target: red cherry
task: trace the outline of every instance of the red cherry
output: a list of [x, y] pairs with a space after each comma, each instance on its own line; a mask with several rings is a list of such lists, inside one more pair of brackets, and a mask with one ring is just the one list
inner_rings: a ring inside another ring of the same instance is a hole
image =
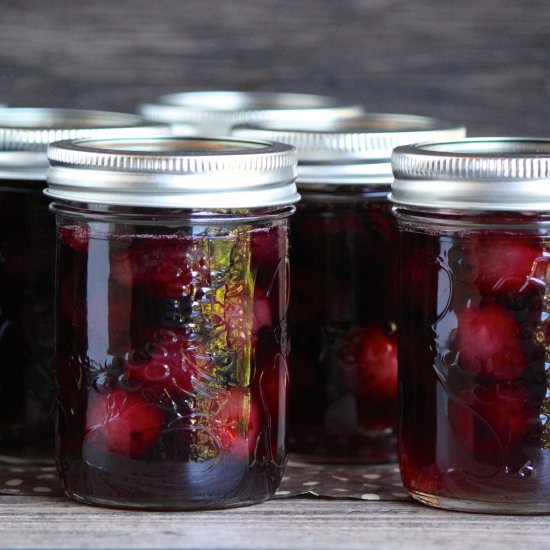
[[356, 342], [355, 349], [355, 356], [358, 372], [358, 394], [375, 401], [385, 402], [397, 399], [397, 341], [396, 334], [389, 335], [376, 325], [370, 325], [356, 328], [353, 338]]
[[164, 261], [153, 270], [149, 277], [150, 281], [164, 296], [177, 298], [188, 294], [194, 290], [190, 285], [193, 280], [193, 276], [189, 267], [182, 263]]
[[477, 386], [471, 390], [465, 390], [454, 399], [449, 401], [448, 410], [450, 427], [456, 439], [470, 455], [477, 459], [491, 459], [503, 452], [507, 451], [520, 442], [523, 437], [537, 424], [538, 419], [536, 410], [529, 400], [529, 395], [525, 388], [517, 384], [511, 383], [500, 383], [489, 387]]
[[255, 230], [251, 233], [251, 242], [252, 264], [256, 266], [269, 264], [278, 263], [285, 254], [285, 228], [278, 226], [272, 226], [274, 227]]
[[158, 264], [158, 258], [151, 256], [145, 252], [142, 248], [139, 248], [123, 252], [115, 257], [111, 263], [111, 274], [116, 281], [121, 285], [128, 288], [144, 283], [148, 276], [150, 271]]
[[153, 342], [148, 344], [143, 351], [135, 351], [128, 354], [124, 362], [124, 369], [129, 381], [142, 383], [145, 387], [154, 388], [158, 393], [166, 392], [172, 397], [181, 396], [192, 392], [192, 381], [196, 374], [196, 366], [190, 353], [186, 353], [185, 343], [175, 332], [164, 330], [155, 333]]
[[255, 336], [262, 327], [271, 327], [273, 322], [270, 302], [265, 293], [261, 289], [257, 289], [254, 291], [253, 304], [253, 322], [252, 331]]
[[254, 452], [261, 427], [259, 414], [257, 406], [250, 393], [240, 388], [226, 390], [218, 397], [212, 421], [212, 429], [222, 447], [223, 451], [241, 459], [247, 457]]
[[504, 280], [528, 277], [537, 258], [542, 255], [542, 249], [540, 243], [536, 243], [526, 239], [516, 238], [496, 238], [492, 235], [478, 240], [476, 249], [478, 261], [478, 275], [475, 282], [480, 291], [484, 294], [489, 294], [493, 292], [501, 292], [505, 289]]
[[107, 395], [95, 394], [89, 399], [86, 417], [86, 441], [94, 445], [103, 447], [106, 451], [123, 456], [133, 457], [141, 455], [149, 449], [158, 438], [162, 427], [163, 416], [160, 410], [154, 405], [145, 401], [140, 395], [119, 390]]
[[488, 375], [497, 380], [512, 380], [521, 377], [526, 367], [526, 359], [521, 344], [519, 327], [512, 316], [503, 308], [494, 304], [484, 308], [463, 309], [457, 312], [458, 323], [456, 333], [456, 341], [458, 348], [460, 365], [465, 370], [475, 374]]
[[138, 244], [134, 244], [114, 257], [111, 264], [111, 272], [114, 279], [123, 286], [130, 287], [142, 284], [148, 284], [156, 288], [166, 296], [180, 296], [183, 288], [192, 281], [191, 268], [200, 270], [200, 266], [191, 266], [192, 261], [187, 255], [188, 241], [180, 237], [164, 237], [148, 237], [141, 240]]
[[88, 251], [89, 237], [89, 230], [85, 227], [74, 225], [69, 225], [67, 226], [63, 226], [59, 228], [58, 233], [60, 240], [65, 244], [77, 251], [85, 253]]

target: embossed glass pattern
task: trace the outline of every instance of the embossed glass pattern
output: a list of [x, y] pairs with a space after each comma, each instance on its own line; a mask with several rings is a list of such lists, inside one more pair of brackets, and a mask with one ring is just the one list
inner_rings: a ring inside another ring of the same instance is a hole
[[402, 403], [399, 454], [403, 482], [415, 498], [429, 504], [456, 509], [522, 513], [550, 511], [550, 445], [548, 367], [550, 300], [550, 246], [548, 218], [519, 219], [500, 217], [476, 219], [451, 219], [443, 217], [414, 218], [401, 212], [401, 333], [399, 357]]
[[280, 144], [209, 138], [147, 138], [63, 141], [50, 145], [49, 195], [56, 199], [51, 209], [57, 214], [57, 289], [56, 376], [59, 389], [57, 462], [63, 489], [74, 499], [100, 505], [155, 509], [219, 508], [260, 502], [272, 496], [279, 485], [286, 460], [285, 439], [287, 376], [288, 239], [287, 220], [299, 198], [294, 183], [296, 164], [294, 148]]
[[391, 195], [400, 228], [400, 297], [399, 382], [401, 409], [398, 453], [403, 483], [414, 498], [427, 504], [450, 509], [499, 513], [550, 513], [550, 269], [550, 221], [547, 198], [550, 155], [549, 141], [524, 138], [476, 138], [458, 141], [426, 143], [395, 148], [391, 161], [395, 177]]
[[57, 381], [60, 388], [58, 456], [62, 484], [69, 495], [85, 502], [132, 507], [185, 509], [232, 506], [262, 501], [272, 495], [280, 482], [286, 459], [285, 436], [288, 344], [286, 334], [287, 287], [287, 207], [211, 213], [114, 208], [100, 213], [58, 206], [58, 244]]

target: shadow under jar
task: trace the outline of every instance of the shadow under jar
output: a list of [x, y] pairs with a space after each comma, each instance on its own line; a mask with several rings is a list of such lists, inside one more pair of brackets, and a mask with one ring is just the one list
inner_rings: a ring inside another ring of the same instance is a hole
[[63, 489], [73, 499], [94, 504], [153, 509], [220, 508], [261, 502], [272, 496], [279, 485], [286, 461], [285, 443], [288, 340], [286, 331], [287, 299], [287, 219], [299, 198], [294, 181], [297, 164], [293, 147], [262, 142], [181, 138], [175, 139], [59, 142], [50, 147], [49, 197], [53, 197], [58, 229], [56, 371], [59, 394], [57, 461]]
[[400, 313], [399, 366], [401, 407], [399, 461], [404, 485], [416, 500], [436, 507], [478, 512], [523, 514], [550, 513], [550, 394], [549, 389], [550, 339], [550, 140], [488, 138], [396, 148], [392, 161], [395, 178], [391, 191], [400, 230]]
[[54, 419], [53, 334], [55, 227], [54, 221], [48, 210], [48, 199], [42, 194], [46, 184], [47, 161], [46, 150], [49, 141], [63, 137], [92, 136], [101, 133], [113, 136], [123, 132], [149, 133], [162, 128], [134, 115], [89, 111], [36, 108], [0, 108], [0, 385], [0, 455], [7, 461], [18, 459], [38, 461], [51, 460], [53, 456]]
[[290, 125], [282, 121], [234, 128], [235, 135], [277, 140], [295, 145], [298, 153], [298, 186], [302, 199], [291, 222], [291, 302], [289, 317], [292, 351], [290, 358], [289, 448], [297, 458], [317, 462], [388, 462], [396, 459], [397, 385], [397, 227], [387, 197], [391, 181], [390, 155], [394, 146], [424, 139], [461, 138], [466, 131], [461, 127], [428, 118], [408, 115], [368, 114], [346, 120], [330, 120]]

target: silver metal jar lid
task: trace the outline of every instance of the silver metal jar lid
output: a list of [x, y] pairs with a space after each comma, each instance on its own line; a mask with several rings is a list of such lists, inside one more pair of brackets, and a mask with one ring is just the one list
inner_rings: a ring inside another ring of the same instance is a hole
[[550, 211], [550, 139], [509, 137], [511, 138], [473, 138], [457, 141], [425, 143], [396, 148], [392, 156], [392, 165], [395, 178], [391, 188], [390, 200], [399, 205], [443, 209], [467, 209], [505, 211]]
[[295, 183], [297, 159], [295, 149], [289, 145], [258, 141], [188, 137], [173, 138], [80, 140], [56, 142], [50, 145], [47, 152], [51, 167], [48, 173], [48, 188], [45, 193], [52, 198], [70, 201], [128, 206], [218, 209], [248, 208], [291, 204], [300, 200]]
[[390, 159], [393, 148], [399, 145], [432, 139], [453, 139], [465, 137], [466, 129], [461, 126], [422, 116], [378, 113], [369, 113], [351, 119], [289, 124], [275, 121], [253, 125], [242, 125], [234, 128], [231, 134], [243, 138], [265, 139], [292, 144], [297, 148], [299, 161], [298, 172], [298, 185], [333, 184], [391, 184], [392, 178]]
[[31, 180], [44, 180], [48, 167], [46, 152], [49, 143], [56, 140], [83, 138], [128, 136], [133, 137], [169, 134], [169, 128], [165, 125], [150, 122], [137, 115], [99, 111], [41, 108], [2, 108], [0, 112], [0, 178]]
[[337, 98], [313, 94], [227, 91], [196, 91], [169, 94], [159, 97], [156, 103], [140, 105], [141, 114], [151, 120], [175, 125], [188, 124], [195, 126], [202, 133], [209, 132], [215, 135], [226, 135], [232, 126], [239, 124], [253, 123], [279, 119], [287, 119], [308, 121], [359, 116], [364, 110], [360, 105], [347, 102]]

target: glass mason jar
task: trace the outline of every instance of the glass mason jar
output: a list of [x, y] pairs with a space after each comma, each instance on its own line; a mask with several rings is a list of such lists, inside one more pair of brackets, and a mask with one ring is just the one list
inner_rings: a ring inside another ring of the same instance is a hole
[[345, 118], [360, 115], [363, 111], [362, 106], [331, 97], [316, 94], [228, 91], [194, 91], [168, 94], [159, 97], [155, 103], [140, 105], [140, 111], [146, 119], [171, 124], [175, 132], [188, 132], [191, 128], [195, 134], [220, 135], [228, 135], [233, 125], [275, 120], [288, 120], [310, 122], [322, 118]]
[[63, 137], [93, 136], [106, 134], [112, 136], [131, 131], [138, 134], [160, 131], [161, 127], [145, 121], [140, 117], [115, 113], [37, 108], [0, 108], [0, 376], [0, 455], [8, 459], [49, 460], [53, 459], [54, 407], [53, 353], [53, 324], [55, 225], [43, 193], [46, 183], [47, 162], [46, 149], [48, 142]]
[[256, 503], [272, 496], [279, 485], [286, 461], [285, 439], [288, 341], [286, 328], [287, 300], [287, 219], [299, 197], [295, 187], [296, 159], [293, 147], [265, 142], [192, 138], [58, 142], [50, 147], [49, 194], [57, 220], [57, 298], [56, 375], [59, 392], [57, 459], [62, 486], [69, 497], [93, 504], [155, 509], [217, 508]]
[[268, 139], [295, 144], [299, 160], [297, 183], [302, 199], [291, 222], [291, 303], [289, 318], [292, 348], [290, 359], [290, 401], [289, 447], [300, 459], [322, 462], [386, 462], [396, 459], [397, 383], [397, 229], [387, 197], [391, 181], [390, 155], [394, 146], [430, 138], [459, 138], [465, 136], [463, 128], [428, 118], [405, 115], [367, 114], [360, 118], [304, 124], [271, 123], [260, 126], [234, 128], [235, 135]]
[[437, 507], [478, 512], [526, 514], [550, 512], [550, 393], [549, 389], [550, 345], [550, 140], [486, 138], [396, 148], [392, 161], [395, 178], [391, 194], [400, 228], [400, 322], [399, 357], [401, 410], [399, 448], [399, 459], [403, 483], [415, 500]]

